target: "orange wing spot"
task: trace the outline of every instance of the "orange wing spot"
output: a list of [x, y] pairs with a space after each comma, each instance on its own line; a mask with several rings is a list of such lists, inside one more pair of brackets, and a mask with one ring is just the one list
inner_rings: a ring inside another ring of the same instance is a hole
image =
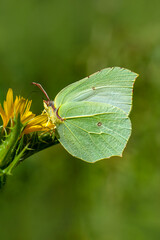
[[97, 125], [97, 126], [101, 127], [99, 126], [102, 126], [102, 122], [98, 122]]

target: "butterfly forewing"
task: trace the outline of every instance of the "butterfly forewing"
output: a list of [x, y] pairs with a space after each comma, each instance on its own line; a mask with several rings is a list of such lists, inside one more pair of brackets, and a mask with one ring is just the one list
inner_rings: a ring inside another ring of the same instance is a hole
[[63, 104], [69, 102], [77, 102], [86, 101], [91, 102], [106, 103], [119, 108], [126, 112], [127, 116], [131, 110], [132, 98], [132, 92], [133, 84], [137, 75], [137, 74], [125, 69], [117, 67], [113, 68], [107, 68], [100, 71], [90, 76], [72, 84], [63, 89], [55, 98], [55, 104], [57, 108]]

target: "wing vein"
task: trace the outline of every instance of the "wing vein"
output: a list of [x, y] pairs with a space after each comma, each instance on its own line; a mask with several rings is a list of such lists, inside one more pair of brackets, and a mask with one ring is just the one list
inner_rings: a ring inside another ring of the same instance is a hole
[[[83, 151], [86, 151], [86, 153], [87, 153], [87, 148], [82, 143], [79, 142], [79, 139], [75, 136], [75, 134], [71, 131], [71, 129], [67, 126], [67, 124], [64, 123], [64, 124], [73, 136], [77, 141], [79, 143], [79, 145], [83, 147]], [[89, 157], [90, 160], [90, 157]], [[86, 149], [84, 150], [84, 149]], [[87, 154], [87, 155], [89, 155]], [[71, 123], [70, 123], [71, 124]]]

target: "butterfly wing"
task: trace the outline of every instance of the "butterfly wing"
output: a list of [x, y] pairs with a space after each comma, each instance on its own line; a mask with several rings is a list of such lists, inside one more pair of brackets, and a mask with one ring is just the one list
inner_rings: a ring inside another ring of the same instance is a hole
[[59, 110], [59, 115], [65, 119], [61, 124], [57, 125], [57, 129], [59, 136], [59, 141], [68, 152], [74, 156], [88, 162], [95, 162], [95, 161], [117, 155], [117, 156], [121, 156], [123, 151], [130, 136], [131, 132], [131, 124], [129, 119], [125, 112], [120, 109], [109, 104], [89, 102], [72, 102], [63, 104], [62, 105]]
[[63, 104], [70, 102], [80, 102], [84, 101], [102, 103], [106, 103], [119, 108], [126, 112], [127, 116], [131, 110], [132, 100], [132, 91], [133, 85], [135, 80], [138, 75], [126, 69], [116, 67], [113, 68], [108, 68], [104, 69], [70, 85], [60, 91], [54, 100], [56, 108], [60, 107]]

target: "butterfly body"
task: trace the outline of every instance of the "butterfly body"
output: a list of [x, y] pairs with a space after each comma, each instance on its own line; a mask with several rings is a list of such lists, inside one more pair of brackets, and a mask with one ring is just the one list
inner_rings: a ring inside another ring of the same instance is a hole
[[44, 102], [44, 108], [46, 113], [47, 113], [49, 121], [50, 121], [55, 125], [59, 124], [63, 122], [63, 120], [58, 114], [58, 109], [56, 109], [54, 105], [54, 101], [45, 101], [44, 99], [43, 104]]

